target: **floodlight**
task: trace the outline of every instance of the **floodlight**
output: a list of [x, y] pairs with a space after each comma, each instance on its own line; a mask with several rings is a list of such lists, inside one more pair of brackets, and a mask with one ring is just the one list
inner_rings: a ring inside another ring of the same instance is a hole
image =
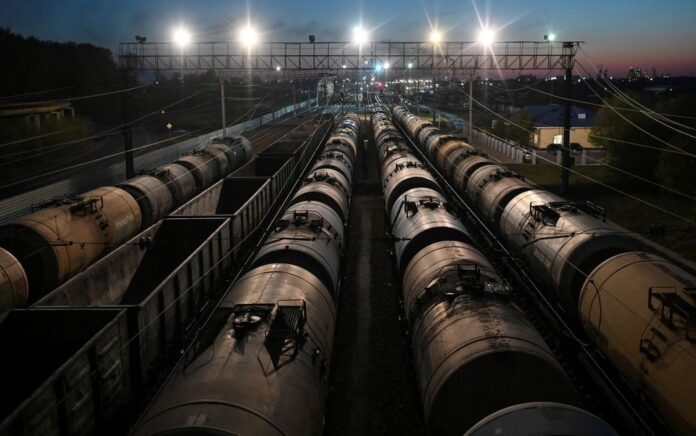
[[494, 41], [495, 35], [493, 30], [487, 27], [483, 27], [479, 33], [478, 41], [482, 44], [487, 47], [491, 46]]
[[242, 43], [248, 47], [254, 46], [258, 41], [258, 35], [255, 29], [248, 25], [242, 29], [240, 33], [240, 38], [239, 38]]
[[180, 28], [175, 29], [173, 33], [173, 40], [176, 45], [183, 48], [187, 46], [191, 41], [191, 35], [189, 31], [182, 27], [178, 27]]
[[365, 30], [361, 27], [355, 27], [353, 30], [353, 40], [356, 44], [360, 45], [364, 44], [368, 42], [368, 34], [366, 30]]

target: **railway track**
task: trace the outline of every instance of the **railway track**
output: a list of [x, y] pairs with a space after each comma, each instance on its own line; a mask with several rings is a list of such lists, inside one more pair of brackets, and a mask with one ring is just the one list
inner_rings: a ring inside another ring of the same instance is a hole
[[[330, 391], [327, 407], [325, 436], [339, 436], [393, 434], [408, 436], [422, 435], [425, 431], [414, 373], [400, 303], [400, 283], [394, 270], [390, 244], [385, 235], [390, 224], [385, 216], [380, 184], [376, 148], [370, 133], [369, 120], [362, 116], [362, 131], [355, 172], [356, 179], [351, 209], [352, 222], [348, 235], [349, 243], [345, 258], [343, 290], [340, 295], [335, 347], [331, 370]], [[363, 147], [363, 139], [369, 139], [367, 148]]]

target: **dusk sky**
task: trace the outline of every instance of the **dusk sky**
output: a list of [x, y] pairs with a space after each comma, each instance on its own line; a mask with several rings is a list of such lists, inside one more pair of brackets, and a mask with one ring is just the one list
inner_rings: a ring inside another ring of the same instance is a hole
[[[426, 40], [430, 30], [428, 18], [442, 31], [446, 40], [475, 40], [479, 26], [473, 3], [468, 0], [368, 0], [349, 2], [306, 0], [268, 1], [199, 0], [195, 1], [165, 0], [1, 0], [0, 25], [20, 34], [58, 41], [89, 42], [115, 50], [119, 41], [133, 41], [136, 34], [146, 35], [149, 41], [171, 40], [171, 29], [180, 22], [189, 27], [199, 41], [235, 39], [234, 28], [249, 18], [263, 32], [262, 40], [305, 41], [308, 34], [315, 34], [318, 41], [350, 40], [352, 28], [361, 21], [365, 27], [371, 29], [373, 40]], [[555, 32], [561, 40], [585, 40], [584, 49], [594, 63], [609, 69], [611, 74], [624, 75], [630, 65], [674, 74], [696, 74], [696, 0], [580, 0], [574, 1], [524, 0], [478, 0], [476, 4], [483, 19], [499, 30], [497, 40], [538, 40], [546, 33]]]

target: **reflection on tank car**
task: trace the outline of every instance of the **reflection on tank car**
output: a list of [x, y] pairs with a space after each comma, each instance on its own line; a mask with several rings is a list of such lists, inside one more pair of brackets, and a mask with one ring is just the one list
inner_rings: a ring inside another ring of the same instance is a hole
[[[336, 308], [331, 293], [321, 280], [303, 268], [285, 263], [272, 263], [256, 267], [243, 276], [227, 294], [222, 305], [229, 315], [222, 329], [210, 345], [179, 369], [164, 387], [134, 431], [135, 435], [170, 434], [287, 435], [319, 435], [321, 430], [328, 362], [332, 347]], [[285, 322], [296, 327], [286, 315], [294, 312], [303, 319], [305, 336], [288, 339], [289, 351], [276, 362], [269, 353], [275, 345], [270, 339], [274, 333], [274, 323]]]
[[338, 285], [339, 255], [343, 242], [343, 221], [338, 213], [330, 206], [323, 203], [315, 203], [306, 201], [292, 205], [278, 222], [272, 234], [259, 252], [252, 266], [262, 263], [283, 263], [292, 262], [308, 270], [321, 279], [332, 293], [336, 291]]
[[318, 179], [310, 179], [300, 188], [291, 200], [291, 204], [303, 202], [319, 202], [330, 206], [339, 216], [341, 220], [345, 222], [348, 218], [349, 204], [347, 199], [349, 194], [348, 190], [339, 182], [331, 182], [339, 179], [320, 178]]
[[188, 169], [188, 171], [192, 173], [196, 181], [197, 188], [197, 192], [201, 192], [214, 183], [220, 177], [219, 167], [214, 157], [203, 151], [195, 151], [178, 159], [175, 163], [183, 166]]
[[195, 196], [197, 192], [197, 188], [194, 176], [186, 167], [175, 163], [170, 163], [157, 168], [149, 173], [162, 180], [170, 191], [175, 205], [182, 205]]
[[[450, 160], [454, 167], [440, 166], [455, 188], [475, 205], [485, 218], [528, 264], [535, 277], [556, 293], [557, 299], [571, 319], [579, 319], [586, 333], [621, 373], [634, 390], [661, 414], [669, 427], [680, 434], [696, 433], [696, 384], [696, 370], [693, 325], [696, 314], [694, 295], [695, 277], [658, 256], [642, 252], [633, 252], [643, 248], [641, 243], [624, 232], [583, 211], [575, 204], [546, 191], [535, 189], [520, 178], [482, 155], [461, 152], [459, 157], [452, 155]], [[510, 410], [489, 421], [501, 429], [512, 428], [524, 418], [539, 424], [539, 428], [565, 432], [564, 427], [558, 427], [542, 418], [547, 409], [594, 429], [596, 422], [582, 414], [574, 416], [575, 412], [541, 405]], [[403, 107], [395, 107], [394, 116], [407, 132], [415, 117]], [[421, 149], [428, 149], [437, 133], [429, 133], [426, 137], [411, 135]], [[487, 434], [490, 425], [481, 422], [470, 434]]]
[[63, 281], [85, 268], [111, 247], [123, 243], [141, 228], [141, 216], [140, 209], [134, 198], [123, 189], [112, 187], [103, 187], [88, 192], [77, 198], [59, 202], [5, 225], [0, 228], [0, 244], [19, 260], [27, 276], [29, 284], [29, 303], [39, 298]]
[[473, 173], [468, 182], [468, 196], [471, 201], [482, 213], [489, 222], [497, 224], [499, 222], [504, 210], [504, 206], [508, 204], [513, 198], [526, 191], [532, 190], [534, 188], [526, 182], [523, 177], [502, 167], [494, 165], [489, 165], [481, 168]]
[[513, 247], [518, 249], [536, 275], [548, 286], [556, 291], [557, 298], [570, 316], [576, 317], [579, 290], [588, 274], [605, 259], [618, 253], [637, 249], [641, 246], [635, 239], [599, 220], [580, 211], [576, 205], [546, 191], [528, 190], [513, 198], [505, 208], [500, 221], [500, 231]]
[[446, 240], [470, 242], [471, 238], [461, 223], [446, 207], [446, 200], [437, 192], [428, 188], [413, 188], [402, 195], [396, 202], [391, 211], [390, 220], [393, 232], [397, 239], [395, 246], [398, 268], [403, 271], [416, 253], [425, 247], [439, 240]]
[[579, 315], [583, 326], [592, 340], [621, 372], [629, 383], [660, 411], [666, 422], [679, 434], [696, 434], [696, 332], [696, 277], [656, 255], [640, 252], [627, 252], [607, 259], [590, 273], [582, 288], [579, 299]]
[[[327, 392], [327, 374], [333, 341], [336, 313], [335, 297], [338, 291], [340, 261], [351, 189], [350, 183], [354, 161], [351, 154], [334, 150], [323, 154], [305, 179], [304, 185], [296, 192], [252, 262], [250, 271], [231, 287], [216, 314], [224, 325], [211, 342], [202, 344], [198, 352], [178, 367], [136, 427], [134, 434], [229, 434], [260, 435], [321, 435], [324, 404]], [[357, 117], [349, 113], [336, 124], [357, 144]]]
[[[484, 256], [471, 245], [471, 239], [460, 221], [448, 211], [442, 189], [432, 176], [422, 177], [427, 171], [415, 156], [409, 155], [407, 159], [414, 165], [400, 170], [403, 176], [399, 183], [405, 186], [395, 197], [393, 183], [396, 159], [386, 166], [382, 174], [385, 202], [393, 231], [398, 268], [401, 272], [404, 307], [411, 329], [412, 347], [429, 433], [443, 435], [460, 435], [477, 422], [502, 408], [532, 401], [553, 401], [576, 405], [579, 400], [572, 384], [541, 337], [521, 313], [506, 301], [507, 287]], [[383, 125], [389, 114], [382, 108], [374, 108], [372, 118]], [[426, 123], [410, 122], [405, 129], [428, 128]], [[466, 148], [457, 146], [459, 139], [446, 138], [446, 142], [456, 142], [449, 148], [453, 151]], [[390, 160], [389, 153], [380, 153], [382, 160]]]
[[338, 171], [352, 184], [353, 170], [353, 164], [350, 159], [346, 154], [339, 152], [330, 152], [328, 153], [323, 153], [312, 168], [312, 171], [327, 168], [331, 168]]
[[139, 175], [116, 186], [129, 193], [137, 202], [141, 212], [142, 218], [141, 228], [145, 228], [165, 217], [173, 209], [174, 201], [171, 192], [162, 180], [152, 175]]
[[387, 211], [390, 212], [396, 204], [399, 197], [404, 193], [416, 187], [426, 187], [437, 192], [441, 192], [441, 188], [432, 175], [421, 162], [411, 155], [404, 158], [392, 161], [384, 170], [383, 185], [383, 189], [385, 194]]

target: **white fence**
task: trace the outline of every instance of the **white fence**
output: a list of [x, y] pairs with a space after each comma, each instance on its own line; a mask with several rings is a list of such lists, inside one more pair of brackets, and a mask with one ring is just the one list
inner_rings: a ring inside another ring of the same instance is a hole
[[[510, 162], [523, 163], [524, 159], [525, 150], [518, 145], [512, 143], [501, 138], [496, 137], [489, 133], [478, 129], [474, 129], [473, 133], [469, 133], [468, 123], [459, 117], [453, 114], [435, 109], [433, 109], [427, 105], [417, 104], [419, 108], [435, 114], [438, 117], [445, 119], [457, 130], [461, 130], [468, 139], [470, 144], [480, 149], [492, 149], [508, 158]], [[552, 163], [547, 153], [540, 153], [537, 149], [529, 150], [530, 157], [526, 163], [536, 164], [539, 163]], [[582, 150], [578, 159], [576, 159], [575, 165], [587, 165], [587, 150]], [[557, 151], [555, 157], [555, 163], [561, 165], [561, 152]]]

